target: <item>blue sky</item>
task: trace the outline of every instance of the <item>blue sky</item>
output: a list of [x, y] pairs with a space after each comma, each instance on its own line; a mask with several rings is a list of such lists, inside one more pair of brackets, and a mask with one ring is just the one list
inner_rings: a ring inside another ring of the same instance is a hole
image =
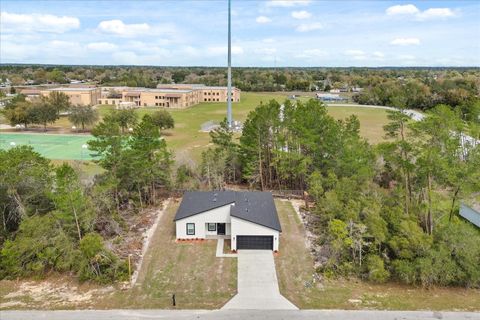
[[[338, 1], [286, 0], [270, 1], [232, 0], [232, 25], [233, 65], [240, 66], [433, 66], [480, 66], [480, 1]], [[207, 1], [15, 1], [1, 0], [0, 35], [0, 63], [11, 63], [169, 65], [222, 66], [226, 64], [227, 20], [227, 1]]]

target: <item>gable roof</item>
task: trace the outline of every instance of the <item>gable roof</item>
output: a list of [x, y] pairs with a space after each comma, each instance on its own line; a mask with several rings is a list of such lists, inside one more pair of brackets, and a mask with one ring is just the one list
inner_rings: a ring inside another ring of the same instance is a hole
[[193, 191], [186, 192], [177, 211], [174, 221], [205, 212], [225, 205], [232, 204], [230, 211], [231, 216], [270, 228], [276, 230], [281, 231], [281, 227], [272, 194], [268, 192], [248, 192], [226, 191], [213, 191], [209, 192]]

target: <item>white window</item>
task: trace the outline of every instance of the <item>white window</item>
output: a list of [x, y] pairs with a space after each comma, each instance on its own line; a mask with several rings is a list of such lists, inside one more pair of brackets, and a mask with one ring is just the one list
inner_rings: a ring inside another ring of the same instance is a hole
[[187, 235], [195, 235], [195, 224], [193, 223], [187, 223], [186, 226], [186, 231]]

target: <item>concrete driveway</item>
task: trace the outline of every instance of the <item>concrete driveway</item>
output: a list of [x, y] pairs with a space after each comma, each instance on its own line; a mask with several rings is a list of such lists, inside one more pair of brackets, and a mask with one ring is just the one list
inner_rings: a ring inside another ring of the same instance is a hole
[[272, 251], [268, 250], [238, 250], [238, 293], [221, 309], [268, 309], [297, 310], [298, 308], [280, 294], [277, 279], [273, 255]]

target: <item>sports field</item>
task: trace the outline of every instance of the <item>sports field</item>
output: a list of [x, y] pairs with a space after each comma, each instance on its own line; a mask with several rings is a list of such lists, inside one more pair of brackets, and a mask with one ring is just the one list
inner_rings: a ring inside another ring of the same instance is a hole
[[6, 133], [0, 133], [0, 149], [7, 149], [21, 145], [29, 145], [33, 147], [35, 151], [46, 157], [51, 159], [74, 160], [89, 160], [93, 158], [90, 154], [90, 152], [86, 147], [87, 141], [92, 139], [92, 136], [88, 135], [74, 135], [52, 134], [40, 134]]

